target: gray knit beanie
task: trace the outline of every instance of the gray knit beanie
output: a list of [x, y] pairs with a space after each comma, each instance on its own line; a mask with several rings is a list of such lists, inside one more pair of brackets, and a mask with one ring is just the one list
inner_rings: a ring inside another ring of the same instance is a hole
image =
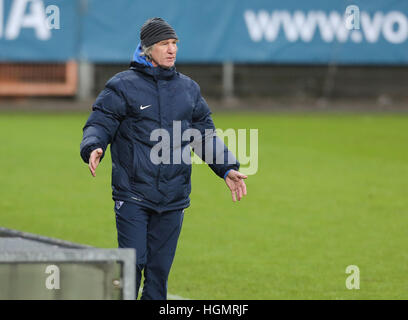
[[154, 44], [163, 40], [172, 39], [179, 39], [173, 28], [164, 20], [160, 18], [156, 17], [147, 20], [141, 28], [140, 35], [141, 44], [148, 47]]

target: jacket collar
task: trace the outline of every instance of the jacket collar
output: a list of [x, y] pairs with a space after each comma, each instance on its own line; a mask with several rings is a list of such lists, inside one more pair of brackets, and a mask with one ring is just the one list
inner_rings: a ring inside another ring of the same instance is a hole
[[143, 73], [152, 77], [157, 81], [158, 80], [170, 80], [176, 74], [176, 70], [175, 66], [172, 67], [168, 69], [163, 68], [159, 66], [157, 67], [146, 66], [135, 61], [130, 62], [130, 69], [136, 71]]

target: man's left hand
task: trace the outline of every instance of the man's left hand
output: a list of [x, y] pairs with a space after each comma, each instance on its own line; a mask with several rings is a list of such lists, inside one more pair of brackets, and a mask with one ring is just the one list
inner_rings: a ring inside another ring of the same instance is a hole
[[232, 199], [235, 203], [237, 201], [236, 200], [240, 201], [241, 200], [243, 196], [247, 194], [246, 186], [244, 180], [245, 179], [247, 179], [247, 176], [235, 170], [230, 170], [225, 180], [225, 181], [227, 185], [231, 191], [232, 195]]

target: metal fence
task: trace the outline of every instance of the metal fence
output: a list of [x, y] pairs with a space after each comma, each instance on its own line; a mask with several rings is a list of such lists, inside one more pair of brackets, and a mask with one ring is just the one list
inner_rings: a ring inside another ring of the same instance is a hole
[[4, 62], [0, 63], [0, 96], [72, 96], [76, 94], [78, 78], [78, 70], [77, 63], [73, 61], [63, 63], [18, 63]]

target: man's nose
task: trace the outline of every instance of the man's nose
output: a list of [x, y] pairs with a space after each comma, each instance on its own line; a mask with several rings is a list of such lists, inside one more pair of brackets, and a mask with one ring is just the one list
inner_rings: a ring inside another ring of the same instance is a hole
[[175, 44], [170, 44], [168, 48], [168, 52], [171, 53], [176, 53], [177, 49], [177, 45]]

